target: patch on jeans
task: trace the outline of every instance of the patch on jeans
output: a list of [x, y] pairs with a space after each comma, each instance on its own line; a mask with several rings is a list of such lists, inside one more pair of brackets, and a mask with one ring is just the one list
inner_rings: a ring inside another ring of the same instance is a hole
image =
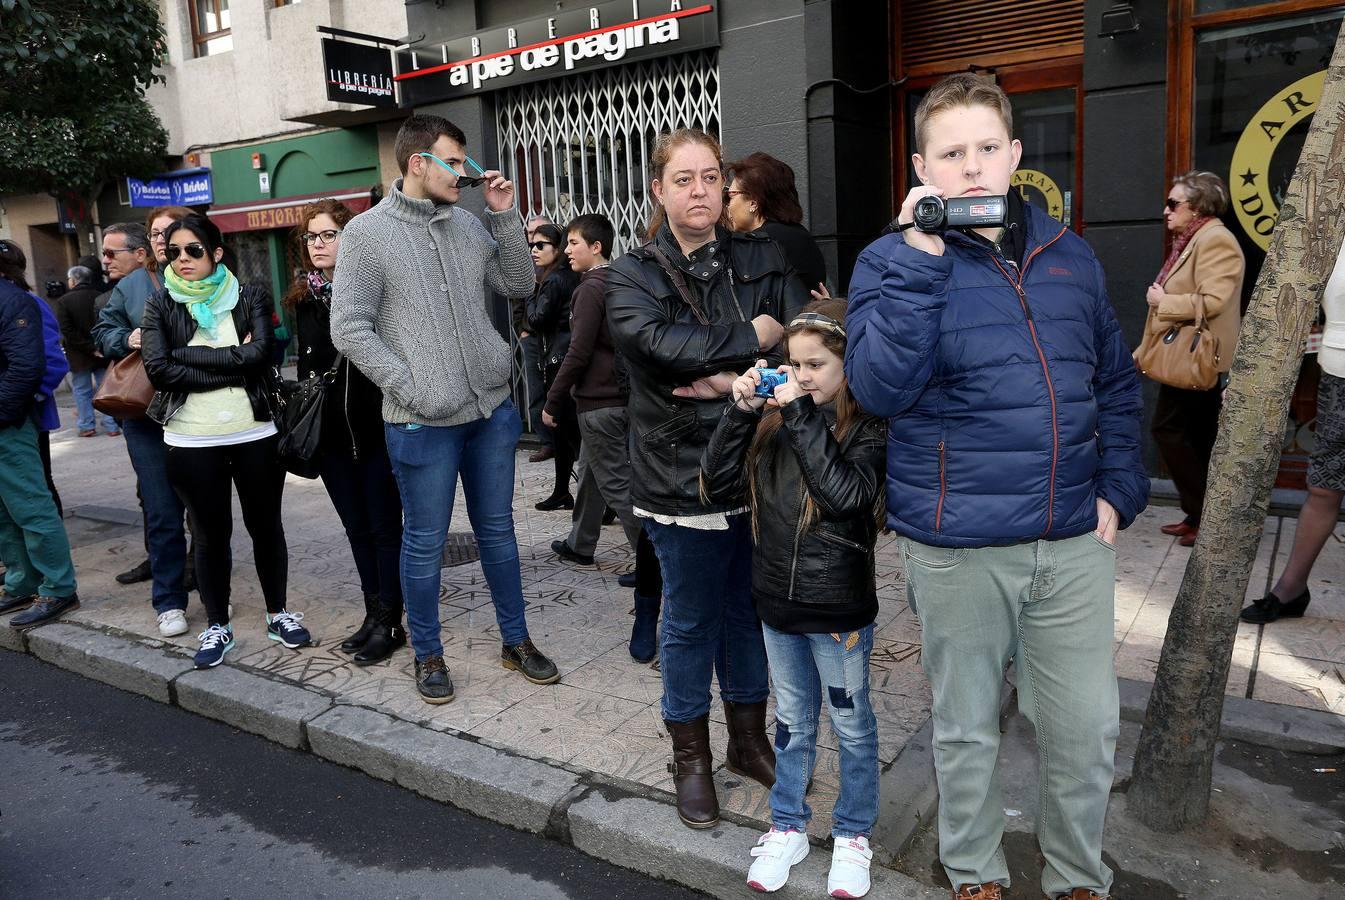
[[828, 686], [829, 703], [833, 708], [838, 710], [853, 709], [855, 705], [853, 699], [846, 691], [844, 687]]
[[441, 567], [454, 567], [474, 562], [480, 558], [474, 534], [469, 532], [451, 532], [447, 535], [441, 562]]
[[776, 722], [776, 731], [774, 744], [777, 750], [782, 750], [786, 749], [790, 742], [791, 736], [789, 726], [777, 719]]

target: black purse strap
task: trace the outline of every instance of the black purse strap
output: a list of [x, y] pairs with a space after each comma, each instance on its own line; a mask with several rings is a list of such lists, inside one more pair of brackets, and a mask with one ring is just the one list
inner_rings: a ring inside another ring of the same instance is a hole
[[684, 303], [690, 308], [701, 325], [710, 325], [709, 319], [694, 298], [684, 275], [671, 261], [665, 253], [656, 244], [650, 243], [650, 248], [660, 266], [671, 281]]

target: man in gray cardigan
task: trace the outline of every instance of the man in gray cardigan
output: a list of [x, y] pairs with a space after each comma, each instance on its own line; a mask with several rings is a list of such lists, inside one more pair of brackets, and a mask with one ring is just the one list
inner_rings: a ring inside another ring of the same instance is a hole
[[[444, 659], [439, 612], [440, 568], [459, 475], [500, 631], [503, 665], [542, 685], [559, 680], [558, 670], [528, 639], [512, 509], [516, 446], [522, 423], [509, 394], [513, 354], [486, 314], [486, 287], [513, 299], [531, 294], [535, 277], [511, 182], [494, 169], [469, 178], [464, 132], [443, 117], [416, 114], [405, 121], [397, 135], [395, 152], [402, 175], [378, 205], [351, 220], [343, 231], [333, 283], [331, 324], [333, 344], [382, 390], [386, 441], [405, 510], [401, 571], [418, 691], [428, 703], [448, 703], [455, 693]], [[488, 227], [457, 205], [462, 191], [479, 187], [484, 194]]]

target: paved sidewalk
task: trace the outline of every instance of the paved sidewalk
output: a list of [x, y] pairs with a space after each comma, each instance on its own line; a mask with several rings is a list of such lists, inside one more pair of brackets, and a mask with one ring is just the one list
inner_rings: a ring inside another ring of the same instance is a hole
[[[409, 650], [378, 666], [359, 668], [335, 647], [363, 618], [361, 595], [342, 529], [319, 481], [287, 480], [284, 511], [290, 554], [290, 609], [302, 611], [320, 646], [293, 652], [265, 639], [264, 612], [245, 529], [235, 509], [234, 624], [239, 643], [225, 666], [316, 692], [334, 702], [322, 719], [349, 707], [365, 708], [431, 730], [665, 798], [671, 793], [669, 742], [659, 714], [660, 683], [657, 668], [634, 663], [626, 653], [632, 594], [615, 581], [633, 562], [618, 527], [604, 528], [595, 567], [576, 567], [556, 560], [548, 545], [568, 532], [569, 513], [538, 513], [532, 504], [551, 493], [552, 465], [527, 463], [520, 453], [515, 509], [530, 630], [538, 646], [555, 659], [564, 677], [559, 685], [537, 687], [500, 667], [497, 627], [479, 563], [444, 568], [441, 601], [446, 654], [459, 694], [454, 704], [426, 706], [413, 690]], [[67, 509], [83, 603], [70, 621], [123, 633], [149, 647], [161, 646], [146, 585], [120, 586], [112, 577], [143, 559], [131, 468], [121, 438], [80, 438], [68, 427], [52, 436], [55, 477]], [[1342, 527], [1318, 564], [1308, 617], [1261, 628], [1241, 626], [1228, 693], [1345, 716], [1345, 531]], [[877, 560], [880, 607], [871, 675], [884, 766], [928, 738], [929, 690], [919, 665], [919, 626], [906, 605], [900, 561], [892, 537], [881, 539]], [[1116, 605], [1118, 675], [1151, 682], [1171, 604], [1190, 553], [1157, 530], [1177, 513], [1162, 507], [1151, 509], [1121, 538]], [[715, 774], [726, 819], [754, 829], [768, 821], [767, 792], [719, 768]], [[811, 802], [814, 836], [825, 837], [837, 788], [838, 762], [833, 735], [824, 727]], [[1248, 596], [1259, 596], [1289, 550], [1295, 520], [1269, 519]], [[166, 643], [190, 650], [205, 618], [194, 594], [188, 612], [192, 632]], [[726, 736], [721, 710], [714, 709], [712, 735], [720, 764]], [[455, 530], [467, 530], [464, 502], [459, 494]], [[192, 685], [219, 674], [211, 671], [189, 679]], [[182, 699], [182, 689], [169, 686], [165, 697]], [[0, 644], [16, 643], [0, 632]]]

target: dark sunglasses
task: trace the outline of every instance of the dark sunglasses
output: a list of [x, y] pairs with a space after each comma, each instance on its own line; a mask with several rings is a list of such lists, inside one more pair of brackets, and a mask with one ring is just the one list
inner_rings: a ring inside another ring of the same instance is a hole
[[170, 245], [165, 248], [165, 256], [170, 261], [176, 261], [184, 250], [192, 259], [202, 259], [206, 253], [206, 249], [202, 244], [193, 242], [183, 247], [174, 245]]
[[1168, 211], [1175, 211], [1181, 205], [1187, 201], [1168, 198], [1165, 204]]
[[545, 241], [536, 241], [530, 244], [530, 247], [535, 250], [541, 250], [549, 246], [552, 247], [556, 247], [557, 245], [551, 242]]

